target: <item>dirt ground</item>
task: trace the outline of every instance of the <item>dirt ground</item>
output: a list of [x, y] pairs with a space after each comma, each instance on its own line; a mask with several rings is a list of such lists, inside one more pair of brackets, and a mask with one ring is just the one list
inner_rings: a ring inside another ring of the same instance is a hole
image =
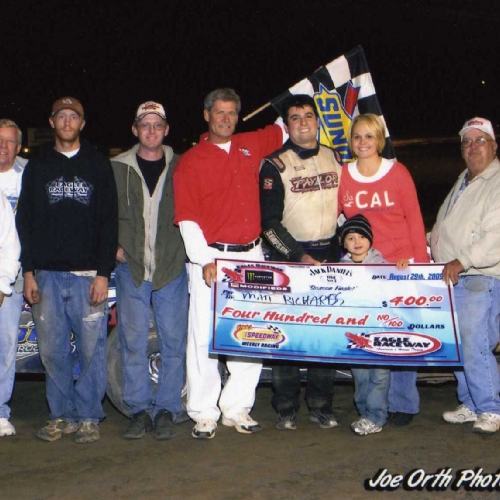
[[483, 474], [495, 474], [500, 467], [499, 435], [485, 436], [472, 433], [472, 424], [450, 425], [441, 421], [441, 413], [456, 406], [455, 383], [420, 386], [421, 412], [407, 428], [385, 427], [381, 433], [365, 437], [355, 436], [348, 426], [357, 415], [352, 403], [353, 386], [347, 381], [336, 386], [334, 409], [340, 422], [339, 428], [324, 430], [309, 421], [304, 404], [300, 411], [298, 429], [294, 431], [279, 431], [274, 428], [275, 415], [270, 405], [271, 388], [259, 387], [253, 415], [262, 425], [263, 431], [253, 435], [243, 435], [220, 425], [214, 439], [206, 441], [195, 440], [190, 435], [192, 423], [178, 425], [179, 436], [169, 441], [157, 442], [150, 433], [142, 440], [130, 442], [120, 438], [128, 420], [106, 400], [107, 419], [101, 424], [101, 439], [93, 444], [77, 445], [68, 435], [53, 443], [41, 442], [34, 435], [46, 420], [45, 385], [42, 377], [23, 376], [16, 384], [12, 406], [12, 421], [17, 430], [17, 436], [0, 438], [0, 500], [94, 499], [195, 499], [199, 500], [294, 499], [419, 499], [452, 498], [463, 499], [498, 498], [498, 492], [454, 491], [449, 487], [443, 491], [405, 491], [402, 486], [393, 491], [367, 491], [363, 483], [385, 467], [389, 474], [406, 474], [415, 469], [423, 469], [428, 475], [449, 467], [454, 479], [460, 469], [484, 468]]

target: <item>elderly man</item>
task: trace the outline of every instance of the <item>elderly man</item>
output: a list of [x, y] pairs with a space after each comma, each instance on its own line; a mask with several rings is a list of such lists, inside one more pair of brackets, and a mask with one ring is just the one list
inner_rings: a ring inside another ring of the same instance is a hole
[[204, 117], [209, 129], [197, 145], [183, 155], [174, 176], [174, 189], [176, 208], [175, 221], [179, 223], [189, 259], [190, 299], [187, 357], [188, 403], [188, 414], [196, 423], [191, 436], [200, 439], [213, 439], [221, 411], [223, 415], [222, 425], [234, 427], [240, 433], [252, 433], [260, 430], [258, 423], [250, 417], [249, 413], [254, 404], [255, 392], [261, 369], [261, 361], [242, 358], [228, 358], [227, 364], [230, 376], [222, 392], [217, 357], [209, 357], [209, 349], [211, 285], [216, 278], [215, 258], [250, 260], [264, 260], [259, 237], [261, 231], [258, 180], [259, 165], [262, 158], [282, 145], [283, 131], [276, 125], [254, 132], [234, 134], [241, 105], [238, 95], [231, 89], [219, 89], [209, 93], [204, 102]]
[[[185, 359], [188, 305], [187, 276], [185, 266], [186, 255], [179, 228], [174, 225], [173, 182], [173, 173], [179, 157], [163, 142], [169, 131], [164, 106], [149, 100], [138, 107], [131, 132], [138, 138], [138, 144], [113, 159], [112, 164], [117, 185], [119, 208], [119, 230], [116, 277], [118, 312], [118, 325], [124, 376], [124, 401], [130, 407], [131, 421], [124, 434], [125, 439], [139, 439], [154, 427], [156, 439], [168, 439], [176, 435], [173, 424], [181, 413], [181, 393], [185, 380]], [[152, 302], [161, 356], [157, 395], [152, 395], [147, 353], [151, 302]]]
[[[106, 385], [106, 370], [105, 359], [107, 332], [107, 310], [108, 280], [115, 264], [118, 226], [116, 188], [110, 162], [79, 136], [85, 125], [84, 112], [81, 102], [72, 97], [64, 97], [54, 102], [49, 122], [55, 133], [55, 142], [29, 161], [24, 172], [17, 216], [17, 225], [21, 242], [21, 259], [24, 275], [24, 292], [27, 300], [32, 303], [40, 354], [46, 373], [47, 398], [50, 410], [50, 420], [37, 434], [38, 438], [47, 441], [57, 440], [64, 434], [76, 433], [76, 443], [89, 443], [99, 439], [99, 422], [105, 417], [102, 406]], [[80, 371], [78, 378], [74, 381], [71, 351], [71, 332], [75, 334]]]
[[[23, 283], [22, 274], [20, 271], [13, 287], [9, 282], [7, 289], [0, 293], [4, 295], [2, 305], [0, 309], [0, 323], [1, 327], [0, 344], [0, 437], [15, 434], [15, 428], [9, 420], [10, 416], [10, 410], [8, 403], [11, 398], [15, 375], [15, 368], [18, 328], [22, 310], [23, 294]], [[20, 193], [22, 175], [26, 160], [17, 156], [21, 148], [22, 138], [22, 132], [14, 121], [7, 119], [0, 119], [0, 191], [6, 196], [15, 214]]]
[[498, 431], [500, 427], [500, 380], [497, 362], [492, 352], [499, 339], [500, 311], [500, 161], [496, 158], [497, 144], [491, 121], [477, 117], [466, 122], [460, 132], [462, 153], [467, 169], [462, 173], [441, 207], [431, 235], [431, 247], [434, 260], [445, 264], [443, 271], [443, 281], [454, 284], [454, 293], [464, 355], [464, 370], [457, 373], [459, 407], [443, 414], [443, 419], [450, 423], [474, 422], [473, 432], [489, 434]]
[[[336, 235], [338, 190], [341, 168], [333, 150], [318, 144], [319, 116], [314, 99], [307, 95], [299, 94], [288, 97], [283, 103], [282, 110], [286, 130], [289, 134], [289, 139], [281, 149], [264, 159], [260, 173], [260, 197], [263, 233], [271, 246], [271, 260], [280, 261], [284, 260], [320, 265], [324, 262], [339, 262], [340, 252]], [[299, 408], [300, 382], [299, 363], [277, 362], [273, 366], [272, 377], [273, 395], [272, 404], [277, 414], [276, 428], [283, 430], [296, 430], [296, 415]], [[338, 423], [332, 411], [333, 388], [335, 369], [330, 365], [318, 363], [308, 364], [306, 398], [311, 420], [326, 429], [336, 427]]]

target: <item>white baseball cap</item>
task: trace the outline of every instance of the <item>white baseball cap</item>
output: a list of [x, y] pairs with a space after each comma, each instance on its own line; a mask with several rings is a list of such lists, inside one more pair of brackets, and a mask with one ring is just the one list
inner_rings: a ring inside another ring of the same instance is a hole
[[166, 120], [166, 115], [164, 107], [160, 104], [152, 101], [148, 101], [140, 105], [137, 110], [136, 117], [136, 121], [140, 121], [145, 115], [150, 114], [155, 114], [159, 116], [164, 120]]
[[461, 138], [468, 130], [473, 129], [477, 129], [489, 135], [495, 140], [495, 135], [492, 124], [489, 120], [479, 117], [475, 117], [465, 122], [465, 123], [459, 134]]

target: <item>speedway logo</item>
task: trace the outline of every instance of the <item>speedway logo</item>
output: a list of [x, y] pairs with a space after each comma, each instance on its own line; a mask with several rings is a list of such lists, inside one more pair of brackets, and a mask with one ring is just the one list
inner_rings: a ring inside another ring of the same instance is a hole
[[366, 334], [356, 334], [348, 332], [344, 334], [349, 340], [347, 347], [349, 349], [361, 349], [370, 353], [388, 356], [421, 356], [430, 354], [439, 350], [442, 345], [441, 341], [431, 336], [417, 333], [397, 332], [381, 332]]
[[336, 172], [328, 172], [310, 177], [297, 177], [290, 180], [292, 187], [291, 191], [295, 193], [301, 193], [320, 190], [318, 189], [329, 189], [338, 187], [338, 177]]
[[224, 282], [229, 282], [229, 287], [245, 290], [277, 291], [286, 292], [290, 292], [290, 286], [289, 288], [290, 278], [279, 268], [254, 264], [255, 265], [244, 265], [235, 267], [233, 271], [224, 266], [222, 270], [225, 274]]
[[271, 348], [278, 349], [280, 344], [284, 342], [286, 338], [279, 328], [271, 325], [264, 327], [257, 327], [250, 325], [243, 325], [237, 325], [233, 333], [234, 338], [240, 342], [242, 346], [253, 347]]

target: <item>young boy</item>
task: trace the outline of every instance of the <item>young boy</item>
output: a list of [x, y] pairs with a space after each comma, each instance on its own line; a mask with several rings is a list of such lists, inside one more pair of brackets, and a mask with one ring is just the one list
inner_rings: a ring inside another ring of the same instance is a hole
[[[390, 370], [386, 368], [351, 368], [355, 383], [355, 390], [354, 399], [361, 418], [351, 424], [351, 429], [357, 434], [363, 436], [380, 432], [387, 421], [388, 397], [390, 382]], [[348, 252], [340, 261], [346, 263], [369, 264], [386, 263], [379, 251], [371, 247], [373, 240], [372, 228], [368, 220], [361, 214], [357, 214], [344, 222], [340, 229], [340, 243]], [[410, 261], [402, 259], [397, 262], [396, 267], [400, 269], [405, 269]]]

